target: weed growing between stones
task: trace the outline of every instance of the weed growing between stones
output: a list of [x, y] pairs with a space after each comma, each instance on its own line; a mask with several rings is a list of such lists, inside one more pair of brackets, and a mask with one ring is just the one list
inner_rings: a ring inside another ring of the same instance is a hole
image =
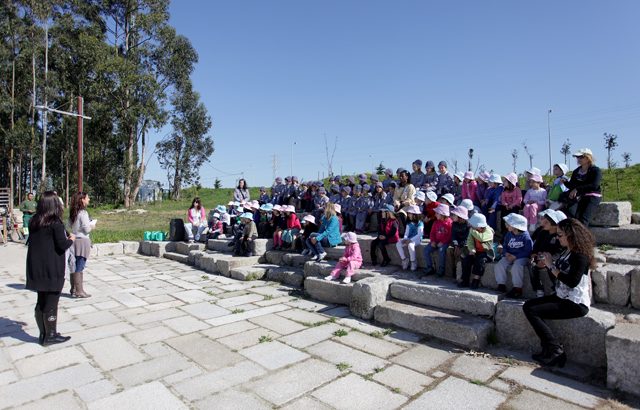
[[382, 338], [393, 333], [393, 329], [389, 329], [389, 328], [382, 331], [374, 331], [368, 334], [371, 336], [377, 338]]
[[348, 332], [344, 329], [339, 329], [334, 332], [333, 333], [334, 336], [341, 337], [348, 335]]
[[269, 342], [273, 341], [272, 337], [271, 337], [268, 335], [264, 335], [260, 337], [258, 341], [261, 343]]
[[336, 365], [336, 366], [338, 370], [342, 372], [342, 371], [346, 371], [347, 369], [351, 368], [351, 365], [349, 363], [343, 362], [341, 362]]
[[475, 379], [474, 379], [470, 381], [471, 384], [480, 385], [478, 386], [483, 386], [485, 383], [483, 381]]
[[614, 246], [607, 244], [602, 244], [598, 246], [598, 249], [603, 252], [606, 252], [610, 250], [614, 249]]
[[385, 370], [383, 369], [385, 368], [380, 367], [376, 367], [375, 369], [374, 367], [374, 373], [379, 373]]
[[401, 390], [399, 389], [401, 388], [395, 387], [391, 389], [391, 391], [397, 394], [400, 394]]
[[205, 280], [209, 278], [208, 277], [207, 275], [201, 275], [201, 279]]
[[232, 314], [237, 314], [242, 313], [246, 310], [238, 308], [231, 311]]
[[301, 322], [301, 324], [307, 327], [316, 327], [329, 323], [333, 323], [335, 322], [335, 318], [330, 318], [330, 319], [322, 321], [316, 322]]
[[273, 295], [264, 295], [264, 298], [262, 299], [267, 300], [271, 300], [273, 299]]

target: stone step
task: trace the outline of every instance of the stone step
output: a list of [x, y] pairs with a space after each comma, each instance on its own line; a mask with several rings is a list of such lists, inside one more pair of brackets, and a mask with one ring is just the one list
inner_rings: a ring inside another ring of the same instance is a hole
[[430, 278], [426, 281], [415, 282], [404, 280], [398, 280], [390, 285], [390, 294], [394, 299], [412, 302], [418, 304], [438, 308], [467, 313], [474, 315], [492, 317], [495, 315], [495, 311], [498, 301], [502, 299], [502, 295], [494, 291], [484, 290], [461, 289], [453, 282], [443, 279]]
[[607, 264], [617, 264], [636, 265], [640, 265], [640, 249], [634, 248], [618, 248], [610, 250], [604, 252], [604, 256]]
[[596, 241], [598, 245], [604, 244], [616, 246], [631, 247], [640, 248], [640, 224], [630, 224], [617, 227], [608, 228], [600, 227], [590, 227], [591, 232], [594, 234]]
[[276, 268], [269, 269], [265, 276], [267, 280], [279, 282], [288, 285], [298, 287], [302, 287], [304, 280], [304, 275], [302, 270], [298, 268], [288, 267], [282, 267], [275, 264]]
[[628, 323], [620, 323], [613, 329], [607, 333], [606, 338], [607, 376], [607, 387], [624, 391], [640, 397], [640, 381], [638, 377], [640, 373], [640, 362], [638, 358], [640, 354], [640, 325]]
[[[224, 239], [209, 239], [206, 244], [207, 249], [220, 252], [227, 253], [231, 253], [234, 248], [227, 245], [231, 242], [231, 238], [226, 238]], [[260, 256], [264, 255], [267, 251], [272, 248], [273, 241], [270, 239], [255, 239], [253, 243], [254, 243], [254, 247], [253, 251], [255, 255]]]
[[279, 265], [261, 264], [257, 264], [259, 265], [245, 266], [231, 269], [229, 273], [231, 278], [244, 281], [250, 281], [254, 280], [261, 279], [272, 269], [279, 268]]
[[389, 300], [380, 304], [375, 308], [374, 317], [377, 322], [388, 325], [392, 325], [449, 342], [468, 349], [481, 350], [485, 348], [488, 342], [488, 338], [494, 329], [494, 323], [490, 320], [463, 313], [426, 307], [395, 300]]
[[[592, 306], [586, 316], [567, 320], [545, 320], [562, 344], [569, 360], [592, 367], [607, 368], [607, 354], [605, 345], [606, 333], [616, 325], [616, 319], [615, 315]], [[523, 301], [506, 299], [498, 302], [495, 319], [497, 340], [500, 345], [531, 352], [540, 350], [540, 342], [522, 309]]]
[[216, 274], [220, 272], [217, 263], [218, 258], [220, 254], [210, 253], [205, 253], [200, 256], [195, 258], [195, 266], [206, 271], [207, 272]]
[[188, 265], [188, 261], [189, 257], [190, 256], [179, 253], [173, 252], [165, 252], [162, 256], [167, 259], [168, 259], [180, 262]]
[[304, 291], [312, 298], [319, 301], [349, 306], [351, 301], [351, 297], [354, 283], [344, 284], [338, 281], [328, 281], [321, 278], [311, 277], [307, 277], [304, 281]]
[[236, 268], [255, 265], [260, 263], [261, 257], [262, 256], [241, 257], [219, 254], [216, 259], [216, 263], [218, 272], [222, 275], [228, 277], [230, 276], [230, 271]]
[[[317, 262], [311, 260], [304, 263], [304, 273], [305, 277], [324, 277], [330, 274], [336, 265], [336, 262], [330, 261], [329, 262], [325, 261]], [[392, 275], [398, 272], [398, 266], [390, 266], [382, 267], [376, 266], [364, 265], [356, 271], [352, 278], [355, 281], [370, 277], [373, 277], [381, 275]]]
[[190, 251], [198, 250], [201, 251], [205, 249], [205, 244], [198, 243], [176, 242], [175, 243], [175, 252], [178, 253], [185, 255], [188, 255]]

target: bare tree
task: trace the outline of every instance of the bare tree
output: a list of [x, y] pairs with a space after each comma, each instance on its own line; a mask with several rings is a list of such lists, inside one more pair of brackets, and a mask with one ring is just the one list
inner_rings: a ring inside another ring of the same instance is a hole
[[512, 160], [513, 172], [516, 173], [517, 171], [516, 172], [517, 167], [518, 151], [517, 149], [513, 149], [512, 153], [511, 151]]
[[535, 156], [531, 153], [527, 144], [526, 140], [522, 142], [523, 146], [523, 147], [526, 154], [528, 155], [530, 163], [530, 168], [533, 168], [533, 158]]
[[564, 156], [564, 162], [566, 165], [567, 161], [567, 156], [570, 154], [571, 150], [571, 144], [568, 138], [563, 144], [560, 151]]
[[611, 153], [618, 145], [617, 140], [618, 136], [614, 134], [612, 134], [604, 133], [605, 147], [607, 151], [607, 163], [609, 171], [614, 165], [615, 167], [615, 163], [612, 162], [611, 157]]
[[458, 172], [458, 162], [457, 158], [453, 158], [448, 161], [450, 165], [452, 166], [448, 168], [453, 168], [453, 172], [454, 174]]
[[468, 155], [469, 160], [468, 163], [468, 171], [471, 171], [472, 169], [472, 162], [474, 153], [474, 149], [473, 148], [469, 148]]
[[335, 139], [333, 149], [330, 156], [329, 152], [329, 148], [328, 141], [325, 133], [324, 135], [325, 147], [325, 151], [327, 163], [328, 177], [333, 177], [333, 163], [335, 154], [337, 147], [338, 138], [336, 135]]
[[627, 152], [624, 152], [622, 155], [623, 160], [625, 165], [625, 168], [627, 168], [630, 166], [631, 162], [631, 153]]

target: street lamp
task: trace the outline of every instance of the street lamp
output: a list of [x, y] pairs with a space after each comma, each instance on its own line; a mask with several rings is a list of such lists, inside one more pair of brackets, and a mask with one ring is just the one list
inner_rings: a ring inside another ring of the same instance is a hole
[[290, 176], [293, 176], [293, 148], [296, 144], [296, 142], [294, 141], [291, 146], [290, 163]]
[[550, 115], [552, 112], [551, 108], [548, 111], [548, 141], [549, 161], [549, 174], [551, 177], [553, 168], [551, 150], [551, 143], [550, 124]]

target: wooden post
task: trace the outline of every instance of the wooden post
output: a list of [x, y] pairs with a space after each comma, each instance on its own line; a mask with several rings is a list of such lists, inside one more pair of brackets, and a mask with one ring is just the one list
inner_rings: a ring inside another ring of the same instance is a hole
[[78, 130], [78, 185], [78, 192], [83, 192], [83, 98], [80, 96], [78, 96], [78, 114], [77, 118]]

